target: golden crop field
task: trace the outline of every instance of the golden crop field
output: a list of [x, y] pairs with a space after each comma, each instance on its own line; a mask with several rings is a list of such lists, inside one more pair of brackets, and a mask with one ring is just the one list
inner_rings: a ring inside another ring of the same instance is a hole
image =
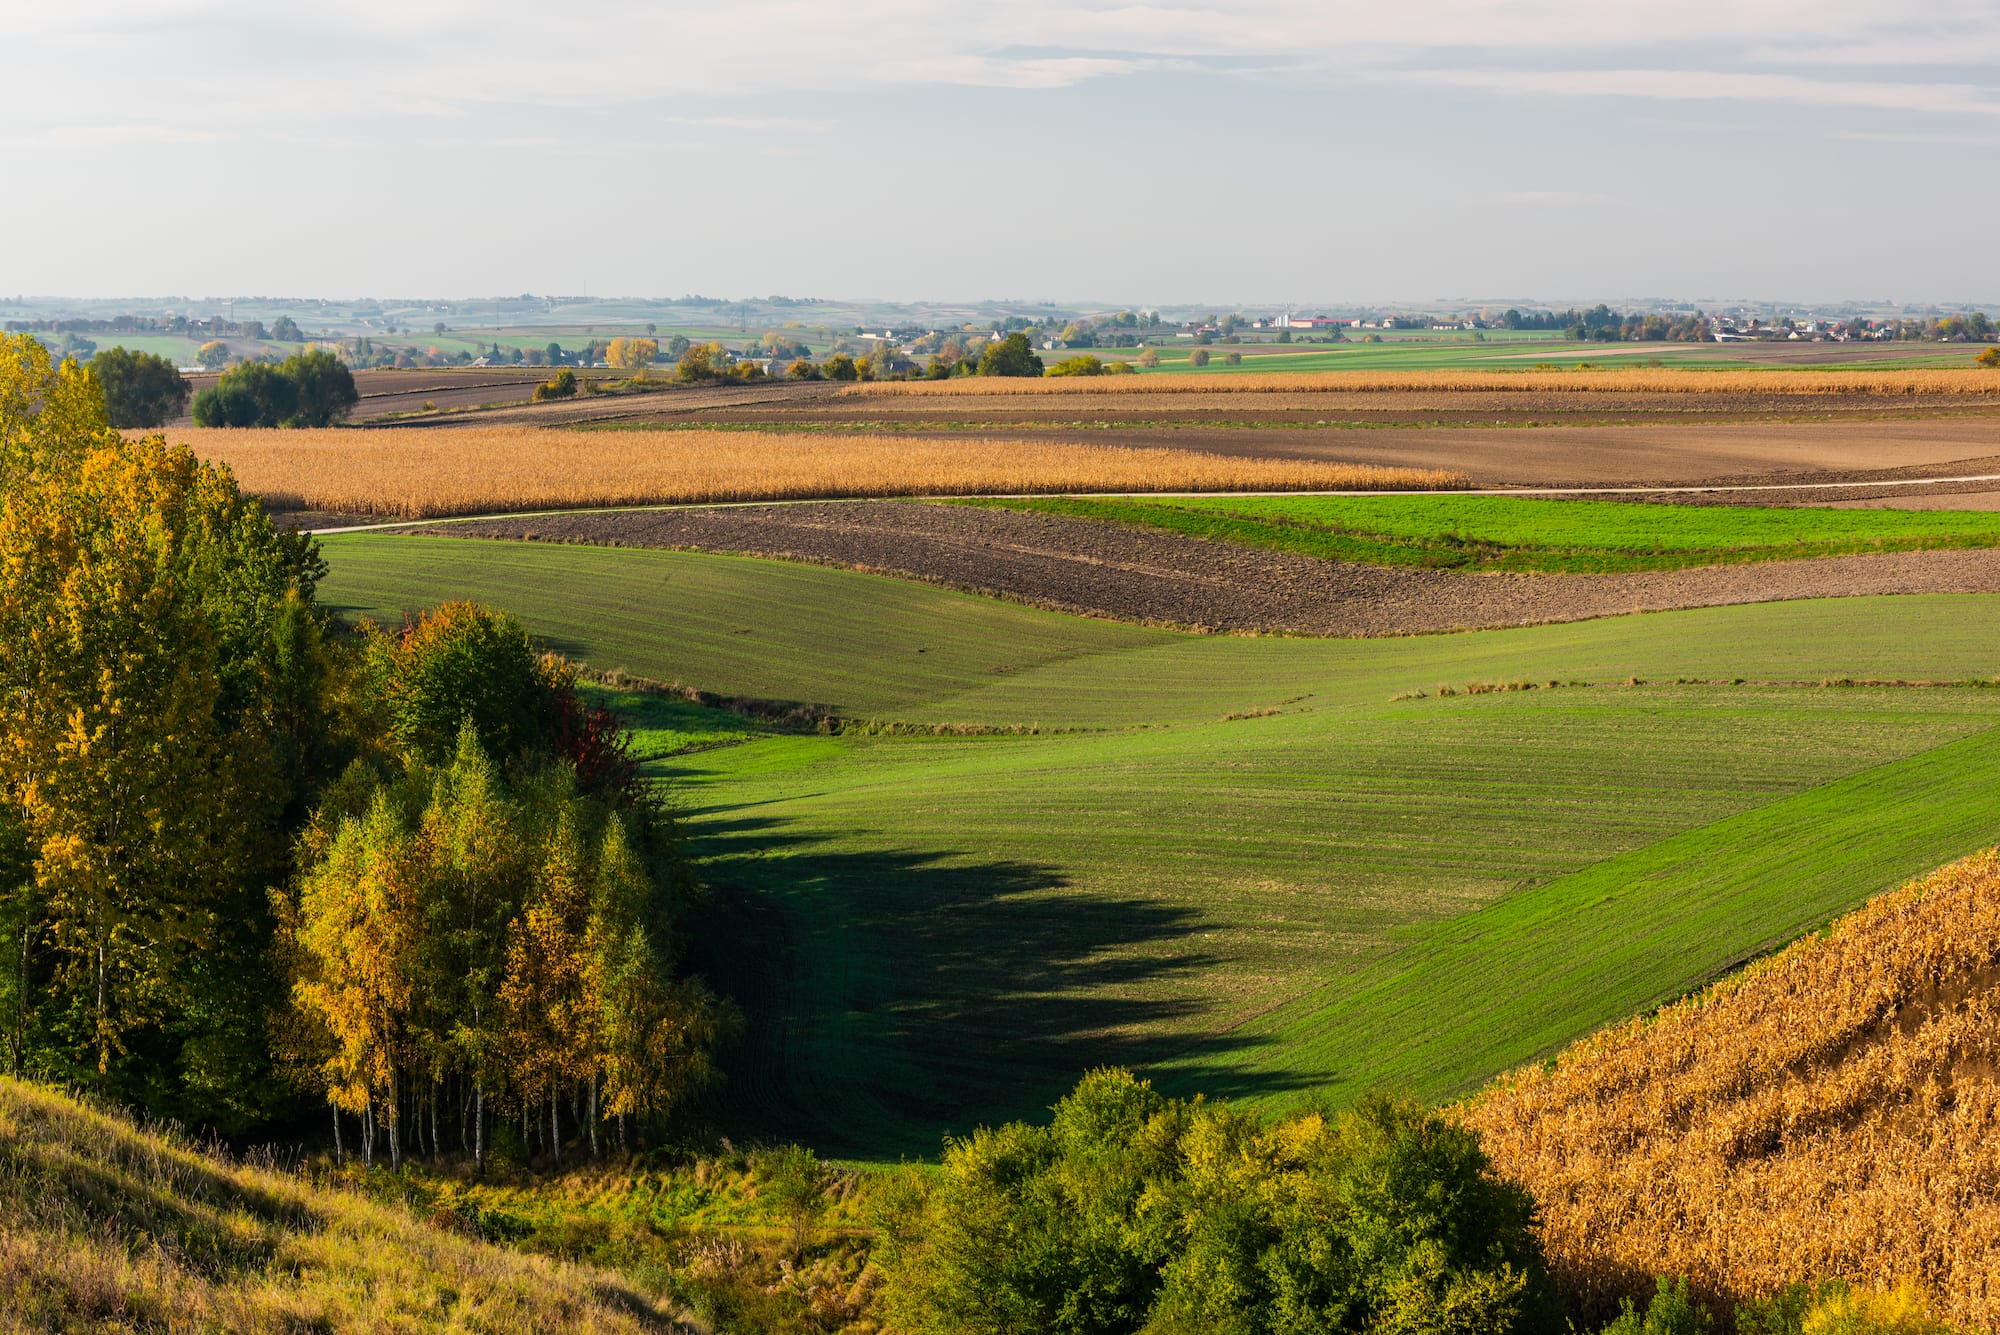
[[1657, 1274], [1685, 1275], [1711, 1298], [1740, 1302], [1803, 1278], [1838, 1276], [1880, 1287], [1913, 1277], [1939, 1296], [1950, 1317], [1976, 1329], [2000, 1326], [2000, 852], [1989, 850], [1881, 897], [1833, 926], [1696, 997], [1584, 1041], [1546, 1070], [1531, 1068], [1497, 1084], [1463, 1110], [1499, 1169], [1536, 1193], [1549, 1261], [1568, 1291], [1599, 1301], [1620, 1297]]
[[1249, 373], [1027, 378], [977, 377], [935, 381], [865, 382], [842, 387], [840, 397], [1201, 394], [1206, 393], [1344, 394], [1368, 392], [1657, 393], [1782, 395], [1873, 394], [1934, 395], [2000, 395], [2000, 371], [1981, 369], [1710, 371], [1687, 369], [1633, 369], [1541, 372], [1525, 369], [1514, 371], [1447, 370], [1392, 372]]
[[541, 508], [860, 497], [1119, 491], [1418, 489], [1464, 485], [1459, 473], [1297, 460], [1238, 458], [1190, 451], [1044, 442], [704, 431], [646, 432], [562, 432], [525, 428], [442, 428], [419, 431], [350, 429], [300, 430], [182, 429], [169, 434], [205, 459], [228, 464], [244, 490], [262, 496], [271, 508], [419, 518]]

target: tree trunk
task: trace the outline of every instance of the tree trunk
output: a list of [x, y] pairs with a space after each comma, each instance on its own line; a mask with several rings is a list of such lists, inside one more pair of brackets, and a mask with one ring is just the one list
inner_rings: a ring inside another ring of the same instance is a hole
[[555, 1168], [559, 1171], [562, 1165], [558, 1116], [559, 1098], [555, 1090], [551, 1090], [549, 1102], [549, 1121], [550, 1143]]
[[626, 1114], [621, 1111], [617, 1116], [619, 1148], [621, 1155], [628, 1154], [629, 1150], [627, 1135], [627, 1121]]
[[339, 1105], [330, 1103], [332, 1113], [337, 1165], [344, 1165], [344, 1150]]
[[438, 1105], [441, 1086], [439, 1082], [434, 1079], [431, 1086], [430, 1100], [431, 1156], [434, 1163], [441, 1157], [438, 1123]]
[[99, 1053], [98, 1069], [100, 1074], [108, 1073], [109, 1051], [108, 1037], [109, 1025], [107, 1010], [107, 978], [106, 953], [104, 945], [100, 942], [96, 948], [96, 996], [97, 1034]]
[[390, 1094], [388, 1102], [388, 1118], [387, 1135], [391, 1170], [397, 1172], [400, 1168], [400, 1100], [393, 1072], [390, 1078]]
[[599, 1158], [597, 1098], [597, 1078], [594, 1072], [589, 1079], [588, 1090], [587, 1118], [589, 1129], [589, 1137], [590, 1153], [593, 1160]]
[[485, 1149], [483, 1113], [483, 1073], [476, 1077], [473, 1119], [473, 1149], [476, 1173], [483, 1176]]
[[364, 1166], [372, 1171], [375, 1143], [375, 1130], [372, 1094], [364, 1108], [363, 1119], [364, 1153]]

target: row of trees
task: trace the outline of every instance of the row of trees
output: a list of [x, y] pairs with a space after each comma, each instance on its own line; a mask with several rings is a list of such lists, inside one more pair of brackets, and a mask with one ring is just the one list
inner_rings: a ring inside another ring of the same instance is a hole
[[196, 424], [205, 427], [323, 427], [345, 418], [360, 399], [350, 368], [331, 352], [318, 349], [294, 355], [278, 365], [260, 362], [242, 364], [221, 376], [217, 383], [194, 396], [192, 414]]
[[126, 442], [110, 429], [96, 377], [23, 336], [0, 339], [0, 940], [0, 1036], [12, 1072], [82, 1086], [150, 1114], [237, 1133], [292, 1113], [305, 1094], [361, 1119], [364, 1153], [382, 1141], [395, 1158], [421, 1116], [435, 1152], [447, 1116], [482, 1150], [496, 1109], [535, 1120], [555, 1147], [569, 1130], [591, 1140], [601, 1121], [660, 1113], [708, 1076], [707, 1050], [727, 1016], [700, 986], [674, 975], [676, 934], [695, 883], [669, 819], [640, 780], [610, 716], [587, 705], [568, 666], [540, 656], [512, 619], [467, 605], [441, 609], [397, 633], [344, 631], [315, 598], [324, 567], [310, 539], [280, 532], [223, 469], [154, 438]]

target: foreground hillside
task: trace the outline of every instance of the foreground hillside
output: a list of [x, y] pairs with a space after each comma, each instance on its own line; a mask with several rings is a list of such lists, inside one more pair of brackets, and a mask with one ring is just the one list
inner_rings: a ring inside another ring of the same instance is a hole
[[653, 1303], [603, 1274], [507, 1251], [430, 1226], [405, 1211], [308, 1185], [286, 1173], [227, 1164], [37, 1087], [0, 1080], [0, 1330], [424, 1331], [669, 1331], [678, 1329]]
[[1476, 1103], [1467, 1115], [1500, 1171], [1527, 1184], [1541, 1205], [1547, 1257], [1560, 1285], [1576, 1296], [1602, 1301], [1643, 1288], [1654, 1274], [1686, 1274], [1710, 1298], [1741, 1301], [1806, 1275], [1839, 1275], [1882, 1286], [1912, 1276], [1940, 1295], [1951, 1318], [1982, 1329], [2000, 1322], [2000, 966], [2000, 853], [1988, 850], [1895, 891], [1727, 983], [1578, 1045], [1546, 1069], [1529, 1069]]

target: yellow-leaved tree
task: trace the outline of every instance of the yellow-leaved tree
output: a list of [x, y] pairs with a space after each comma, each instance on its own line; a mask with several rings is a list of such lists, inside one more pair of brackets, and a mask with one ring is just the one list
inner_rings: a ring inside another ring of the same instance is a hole
[[268, 650], [283, 605], [310, 596], [318, 565], [309, 545], [278, 534], [227, 473], [155, 438], [126, 442], [108, 428], [94, 379], [71, 363], [56, 366], [31, 338], [0, 342], [0, 789], [13, 870], [0, 885], [0, 919], [9, 935], [5, 992], [14, 1068], [87, 1083], [169, 1114], [240, 1126], [269, 1104], [262, 1074], [263, 884], [281, 870], [285, 848], [272, 834], [286, 794], [269, 731], [268, 691], [281, 675]]

